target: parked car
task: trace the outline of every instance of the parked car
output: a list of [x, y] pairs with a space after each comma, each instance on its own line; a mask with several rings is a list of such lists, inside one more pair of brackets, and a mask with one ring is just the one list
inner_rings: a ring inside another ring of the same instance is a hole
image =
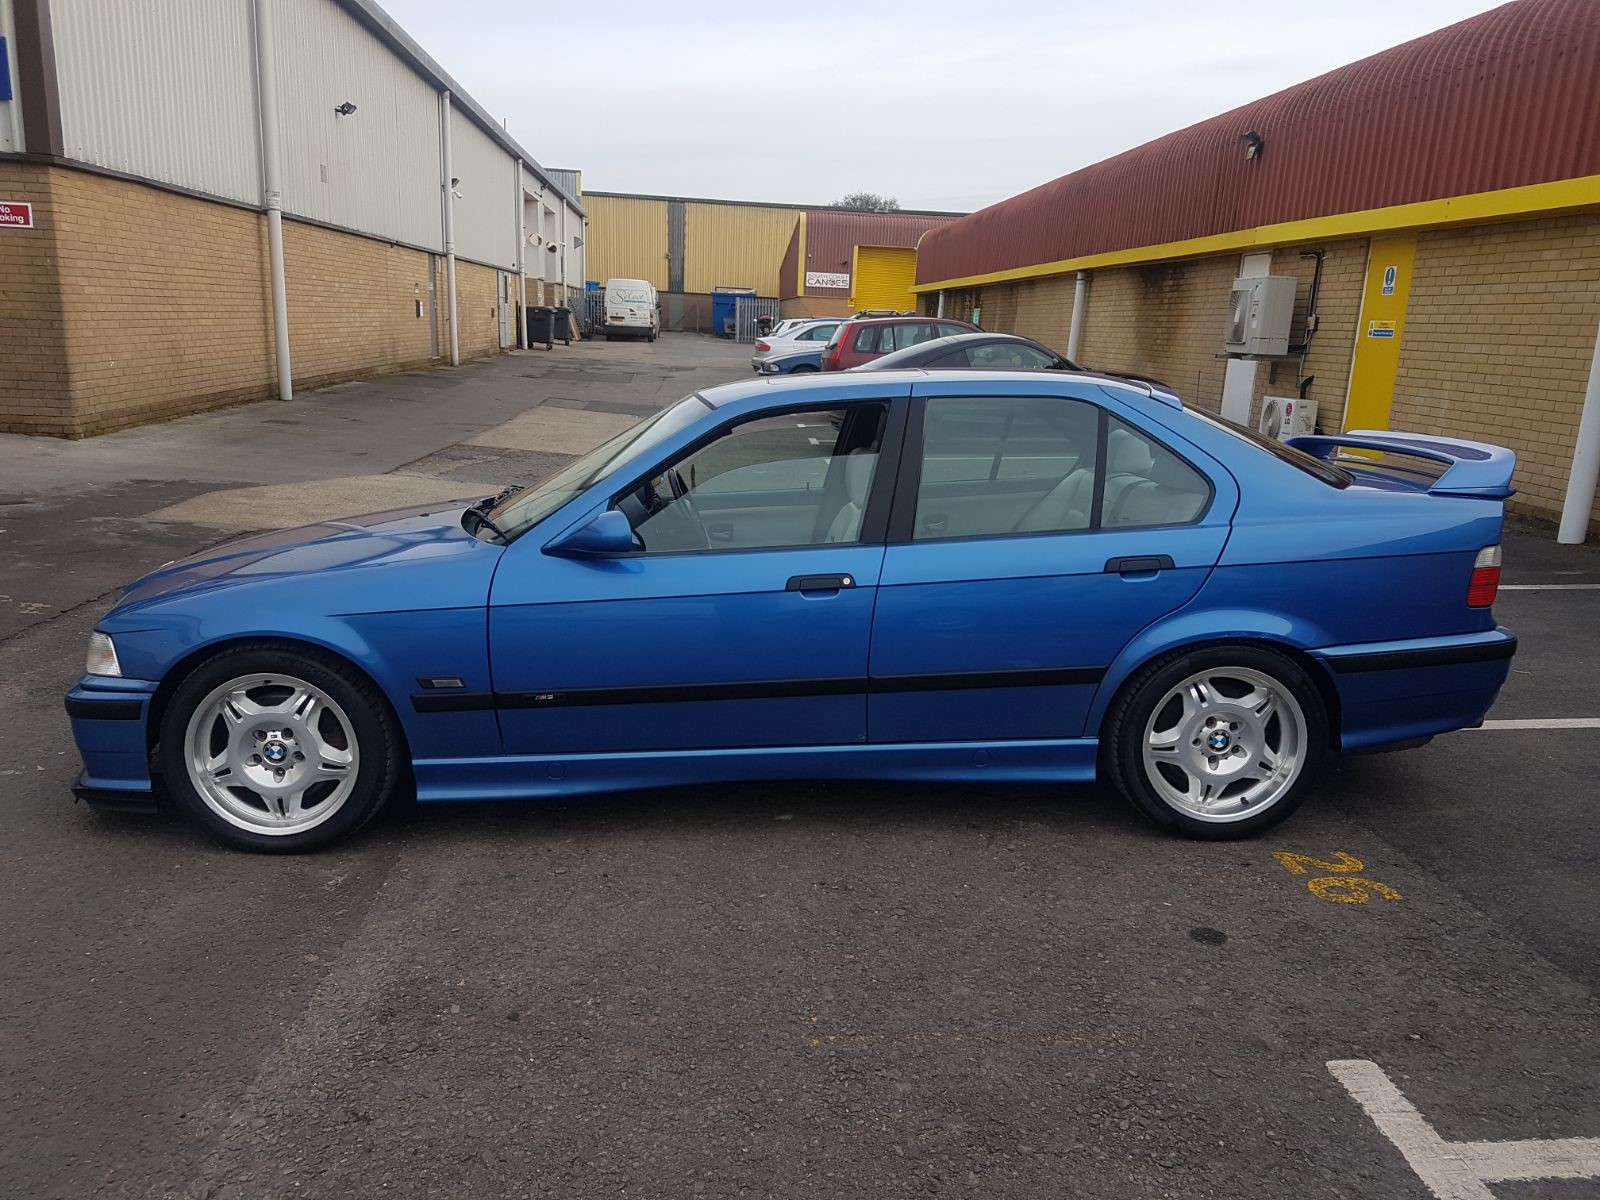
[[761, 336], [771, 338], [781, 338], [787, 336], [790, 332], [799, 327], [825, 318], [801, 317], [794, 317], [781, 319], [767, 334]]
[[978, 327], [969, 323], [942, 318], [917, 317], [913, 316], [846, 321], [840, 325], [828, 342], [822, 359], [824, 371], [842, 371], [886, 354], [940, 338], [962, 333], [979, 332]]
[[249, 851], [309, 851], [356, 831], [408, 779], [421, 802], [568, 796], [664, 785], [784, 778], [1086, 783], [1104, 776], [1161, 826], [1197, 838], [1245, 837], [1278, 823], [1304, 800], [1328, 751], [1404, 746], [1480, 722], [1506, 678], [1517, 641], [1492, 618], [1514, 455], [1502, 448], [1430, 435], [1360, 432], [1272, 442], [1140, 385], [1065, 372], [876, 372], [723, 385], [657, 413], [532, 487], [467, 504], [421, 506], [244, 538], [162, 567], [131, 584], [91, 634], [86, 672], [65, 701], [85, 768], [76, 793], [95, 806], [148, 807], [158, 777], [174, 805], [218, 840]]
[[1069, 360], [1038, 342], [1016, 335], [981, 332], [964, 333], [934, 339], [883, 355], [850, 369], [860, 371], [905, 368], [938, 369], [960, 368], [1047, 370], [1078, 370]]
[[646, 280], [630, 279], [612, 279], [607, 281], [605, 289], [605, 303], [606, 315], [605, 336], [608, 341], [619, 335], [644, 338], [652, 343], [659, 333], [660, 317], [658, 297], [655, 287]]
[[808, 348], [791, 349], [783, 353], [775, 353], [763, 358], [751, 360], [754, 370], [758, 375], [799, 374], [820, 372], [823, 349], [822, 345], [814, 345]]
[[760, 361], [770, 355], [786, 353], [792, 350], [813, 348], [820, 349], [825, 346], [841, 322], [837, 319], [823, 319], [804, 323], [781, 336], [773, 335], [755, 341], [752, 362], [759, 368]]

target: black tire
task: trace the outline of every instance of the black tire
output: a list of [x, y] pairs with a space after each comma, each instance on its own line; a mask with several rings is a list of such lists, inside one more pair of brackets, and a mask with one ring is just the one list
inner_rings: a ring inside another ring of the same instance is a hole
[[[1329, 725], [1326, 705], [1316, 684], [1299, 664], [1285, 654], [1254, 644], [1228, 643], [1176, 651], [1152, 661], [1133, 675], [1114, 700], [1102, 728], [1102, 767], [1110, 781], [1137, 810], [1173, 833], [1199, 840], [1233, 840], [1251, 837], [1281, 823], [1302, 804], [1314, 784], [1328, 747]], [[1147, 731], [1169, 692], [1200, 671], [1224, 672], [1229, 668], [1242, 668], [1268, 677], [1297, 703], [1305, 726], [1298, 773], [1288, 787], [1258, 811], [1235, 820], [1213, 821], [1190, 815], [1167, 801], [1148, 776], [1145, 759]]]
[[[293, 643], [257, 642], [223, 650], [205, 660], [181, 681], [165, 708], [160, 729], [160, 758], [163, 777], [174, 807], [215, 840], [235, 849], [261, 853], [303, 853], [319, 850], [358, 831], [384, 806], [404, 774], [404, 739], [388, 701], [374, 685], [349, 665]], [[188, 724], [196, 708], [216, 689], [232, 680], [258, 673], [291, 675], [315, 686], [336, 702], [350, 721], [359, 751], [355, 781], [340, 808], [320, 824], [300, 832], [277, 834], [256, 832], [232, 823], [210, 807], [192, 784], [186, 764]]]

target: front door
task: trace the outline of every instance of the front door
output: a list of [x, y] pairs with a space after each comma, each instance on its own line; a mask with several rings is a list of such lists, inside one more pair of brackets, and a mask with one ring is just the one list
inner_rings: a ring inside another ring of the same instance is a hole
[[534, 547], [515, 546], [497, 574], [489, 619], [494, 685], [506, 749], [518, 755], [842, 744], [865, 742], [868, 651], [892, 478], [878, 466], [888, 450], [891, 401], [875, 400], [812, 407], [731, 422], [714, 437], [622, 489], [612, 502], [632, 523], [640, 552], [622, 559], [590, 560], [548, 556]]
[[1087, 710], [1107, 666], [1141, 629], [1193, 597], [1222, 552], [1236, 495], [1231, 480], [1184, 443], [1182, 455], [1108, 408], [1108, 392], [1093, 385], [1045, 381], [980, 385], [941, 381], [916, 386], [874, 623], [869, 731], [873, 743], [1055, 739], [1084, 736]]

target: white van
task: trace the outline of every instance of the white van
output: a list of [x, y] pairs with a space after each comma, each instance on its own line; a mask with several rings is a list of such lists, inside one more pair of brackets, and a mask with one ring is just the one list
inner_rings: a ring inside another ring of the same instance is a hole
[[606, 340], [612, 340], [615, 335], [642, 336], [652, 343], [659, 332], [660, 318], [656, 288], [647, 281], [635, 279], [609, 279], [605, 285]]

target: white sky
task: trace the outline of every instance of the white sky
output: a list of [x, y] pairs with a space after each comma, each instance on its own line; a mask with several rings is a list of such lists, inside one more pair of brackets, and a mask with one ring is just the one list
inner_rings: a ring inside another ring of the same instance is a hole
[[1490, 8], [1493, 0], [1339, 0], [1222, 4], [1212, 0], [821, 0], [781, 4], [567, 0], [379, 0], [401, 25], [544, 165], [581, 168], [586, 189], [821, 204], [858, 189], [896, 196], [905, 208], [973, 210], [1146, 141]]

